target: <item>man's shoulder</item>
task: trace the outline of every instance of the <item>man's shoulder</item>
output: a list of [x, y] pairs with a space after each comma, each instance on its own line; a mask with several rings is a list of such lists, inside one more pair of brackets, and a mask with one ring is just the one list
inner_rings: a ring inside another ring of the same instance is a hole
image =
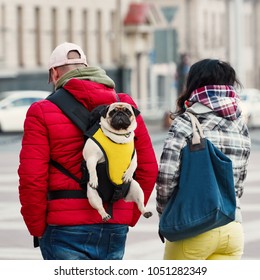
[[119, 95], [120, 102], [125, 102], [130, 104], [134, 106], [134, 107], [138, 107], [137, 106], [133, 99], [129, 94], [125, 93], [118, 93], [118, 97]]

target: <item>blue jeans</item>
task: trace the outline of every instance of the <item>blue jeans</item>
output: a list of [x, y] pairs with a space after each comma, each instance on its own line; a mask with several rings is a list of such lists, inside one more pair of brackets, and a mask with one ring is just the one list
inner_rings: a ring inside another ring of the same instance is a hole
[[48, 260], [120, 260], [123, 258], [125, 249], [125, 244], [128, 231], [128, 225], [108, 224], [95, 224], [93, 225], [65, 226], [48, 226], [43, 236], [39, 241], [39, 243], [43, 259]]

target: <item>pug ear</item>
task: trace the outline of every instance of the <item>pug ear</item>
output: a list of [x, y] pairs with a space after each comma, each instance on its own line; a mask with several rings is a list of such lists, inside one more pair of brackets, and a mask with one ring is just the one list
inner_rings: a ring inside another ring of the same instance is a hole
[[136, 118], [140, 113], [140, 111], [136, 108], [133, 106], [132, 107], [133, 111]]

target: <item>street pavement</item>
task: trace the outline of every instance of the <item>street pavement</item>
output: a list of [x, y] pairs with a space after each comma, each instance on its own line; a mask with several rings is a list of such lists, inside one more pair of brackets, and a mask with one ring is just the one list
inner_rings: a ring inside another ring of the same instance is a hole
[[[32, 239], [28, 232], [20, 214], [20, 206], [17, 187], [18, 185], [18, 177], [16, 172], [18, 165], [18, 156], [20, 148], [20, 135], [8, 135], [0, 139], [0, 151], [1, 155], [0, 160], [0, 259], [4, 260], [36, 260], [41, 258], [39, 249], [33, 248]], [[260, 237], [259, 233], [260, 229], [260, 205], [259, 201], [260, 195], [259, 180], [260, 182], [259, 169], [260, 143], [258, 140], [260, 131], [252, 131], [253, 147], [248, 170], [248, 176], [245, 185], [245, 193], [241, 201], [244, 220], [243, 223], [245, 230], [245, 251], [243, 259], [260, 259]], [[147, 206], [154, 214], [149, 220], [141, 217], [138, 223], [134, 228], [130, 228], [127, 242], [124, 260], [161, 260], [163, 253], [163, 245], [158, 236], [158, 217], [155, 208], [155, 192], [153, 192]], [[162, 150], [163, 140], [168, 132], [162, 128], [161, 123], [152, 121], [147, 123], [158, 161]]]

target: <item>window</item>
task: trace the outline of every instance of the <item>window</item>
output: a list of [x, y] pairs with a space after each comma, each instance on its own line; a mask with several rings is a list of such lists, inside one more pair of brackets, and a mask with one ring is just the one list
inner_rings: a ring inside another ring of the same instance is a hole
[[69, 42], [73, 42], [73, 13], [72, 9], [68, 9], [67, 16], [67, 21], [68, 19], [67, 24], [68, 24], [67, 29], [67, 39]]
[[5, 36], [6, 32], [6, 17], [5, 13], [6, 13], [5, 7], [2, 3], [0, 13], [0, 62], [4, 60], [6, 44]]
[[118, 49], [117, 46], [118, 42], [116, 42], [116, 35], [118, 30], [119, 32], [117, 25], [117, 17], [115, 12], [113, 10], [111, 13], [111, 30], [109, 34], [110, 46], [111, 54], [111, 58], [112, 62], [116, 62]]
[[222, 48], [225, 44], [227, 35], [226, 36], [227, 32], [223, 33], [222, 31], [226, 29], [227, 29], [226, 24], [226, 18], [225, 14], [221, 13], [223, 14], [220, 14], [220, 31], [218, 37], [219, 35], [219, 44]]
[[97, 39], [96, 37], [97, 43], [97, 59], [100, 64], [102, 64], [102, 44], [103, 46], [102, 41], [102, 16], [101, 11], [98, 11], [97, 14], [97, 34], [96, 32]]
[[244, 32], [245, 39], [244, 41], [246, 46], [249, 47], [253, 46], [253, 39], [254, 29], [253, 16], [249, 15], [245, 15], [244, 20]]
[[207, 48], [208, 48], [209, 44], [209, 33], [208, 28], [209, 24], [208, 19], [208, 12], [206, 11], [204, 11], [204, 47]]
[[217, 14], [213, 13], [211, 15], [211, 45], [212, 49], [216, 48], [217, 47], [216, 44], [217, 40], [216, 27], [217, 29], [216, 15]]
[[[172, 61], [177, 62], [178, 58], [177, 50], [178, 42], [178, 34], [175, 28], [170, 30], [168, 29], [157, 29], [159, 30], [155, 30], [154, 37], [154, 62], [157, 63], [168, 63]], [[170, 44], [167, 43], [170, 42]]]
[[36, 63], [39, 67], [40, 66], [42, 65], [41, 58], [41, 26], [40, 21], [41, 23], [41, 16], [40, 9], [41, 8], [37, 7], [35, 9], [35, 53]]
[[17, 10], [17, 46], [18, 65], [23, 68], [24, 64], [23, 49], [23, 14], [23, 10], [21, 6], [19, 6], [18, 5]]
[[53, 8], [51, 11], [51, 33], [52, 31], [51, 37], [52, 43], [51, 41], [52, 49], [53, 49], [57, 46], [58, 42], [58, 34], [57, 25], [58, 27], [57, 22], [57, 12], [56, 8]]
[[83, 10], [82, 15], [82, 47], [85, 52], [85, 54], [88, 49], [88, 25], [89, 27], [88, 22], [88, 14], [87, 10]]

